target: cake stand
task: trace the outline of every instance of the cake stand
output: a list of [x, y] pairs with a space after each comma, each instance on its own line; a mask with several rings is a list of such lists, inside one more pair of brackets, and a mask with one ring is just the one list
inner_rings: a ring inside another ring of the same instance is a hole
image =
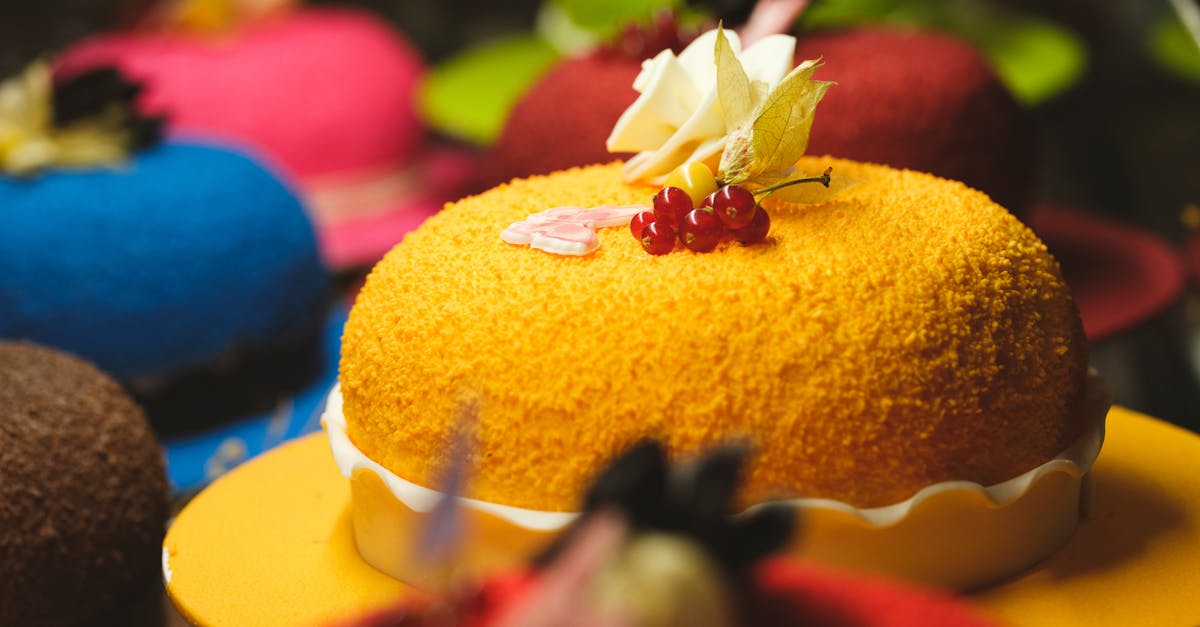
[[[349, 483], [335, 468], [325, 434], [317, 433], [282, 446], [234, 470], [200, 493], [177, 517], [164, 542], [163, 563], [168, 595], [185, 619], [200, 626], [317, 625], [390, 605], [415, 590], [369, 567], [358, 557], [351, 530]], [[1200, 625], [1200, 436], [1150, 417], [1116, 407], [1109, 413], [1104, 448], [1092, 471], [1095, 492], [1092, 512], [1062, 551], [1022, 575], [968, 595], [968, 599], [1001, 620], [1027, 626]]]

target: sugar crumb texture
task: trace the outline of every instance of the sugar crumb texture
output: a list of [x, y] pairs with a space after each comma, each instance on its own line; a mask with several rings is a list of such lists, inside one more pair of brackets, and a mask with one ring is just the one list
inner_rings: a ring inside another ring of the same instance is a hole
[[661, 438], [678, 459], [730, 440], [747, 439], [757, 450], [742, 498], [747, 503], [794, 496], [834, 498], [865, 508], [898, 502], [928, 484], [952, 479], [994, 484], [1037, 466], [1065, 448], [1081, 429], [1070, 417], [1086, 372], [1087, 350], [1078, 313], [1053, 258], [1032, 232], [982, 193], [930, 175], [828, 158], [807, 158], [799, 165], [810, 172], [830, 167], [863, 182], [821, 205], [767, 204], [773, 223], [767, 241], [750, 247], [728, 242], [704, 255], [682, 249], [657, 257], [646, 254], [625, 227], [601, 230], [601, 249], [586, 258], [566, 258], [503, 243], [498, 236], [506, 225], [553, 206], [648, 203], [655, 189], [622, 184], [619, 164], [587, 167], [513, 182], [449, 206], [393, 249], [371, 272], [345, 326], [340, 376], [350, 437], [364, 452], [406, 479], [436, 489], [455, 428], [455, 405], [466, 397], [482, 401], [474, 436], [469, 497], [541, 510], [572, 510], [589, 480], [617, 450], [647, 436]]

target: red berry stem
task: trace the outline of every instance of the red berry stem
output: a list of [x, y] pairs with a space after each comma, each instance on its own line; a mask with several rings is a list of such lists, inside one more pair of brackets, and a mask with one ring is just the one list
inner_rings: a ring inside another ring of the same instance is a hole
[[756, 196], [763, 196], [759, 200], [760, 202], [772, 193], [785, 187], [805, 183], [820, 183], [827, 188], [830, 187], [832, 167], [828, 167], [821, 176], [804, 178], [786, 181], [752, 192]]

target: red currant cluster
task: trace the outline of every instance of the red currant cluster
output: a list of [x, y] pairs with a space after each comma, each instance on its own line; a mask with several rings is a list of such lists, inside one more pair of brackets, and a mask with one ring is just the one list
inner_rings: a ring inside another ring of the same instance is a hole
[[710, 252], [722, 241], [735, 240], [747, 245], [765, 240], [770, 228], [770, 217], [755, 197], [765, 197], [784, 187], [805, 183], [819, 183], [829, 188], [832, 168], [827, 168], [821, 176], [787, 180], [752, 192], [737, 184], [721, 185], [708, 166], [700, 162], [687, 162], [678, 166], [668, 174], [664, 187], [653, 197], [652, 210], [639, 213], [632, 220], [630, 226], [634, 236], [649, 254], [660, 255], [673, 251], [677, 240], [693, 252]]
[[739, 185], [726, 185], [707, 195], [699, 207], [694, 207], [692, 197], [681, 187], [666, 186], [653, 197], [653, 210], [640, 213], [632, 219], [630, 227], [634, 236], [649, 254], [660, 255], [673, 251], [677, 240], [690, 250], [697, 252], [710, 252], [723, 240], [733, 239], [745, 244], [753, 244], [764, 240], [770, 228], [770, 217], [749, 191]]

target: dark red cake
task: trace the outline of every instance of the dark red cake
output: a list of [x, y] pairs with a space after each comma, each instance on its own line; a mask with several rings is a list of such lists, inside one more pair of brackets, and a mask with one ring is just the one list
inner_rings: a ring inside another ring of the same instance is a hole
[[[796, 60], [824, 58], [825, 66], [814, 77], [838, 83], [826, 93], [810, 137], [807, 154], [824, 154], [930, 172], [946, 178], [960, 180], [991, 195], [1000, 204], [1019, 214], [1031, 200], [1034, 151], [1031, 130], [1025, 115], [980, 54], [968, 44], [946, 35], [871, 27], [844, 31], [802, 34], [798, 37]], [[608, 153], [604, 142], [622, 112], [638, 97], [631, 85], [641, 68], [641, 58], [626, 58], [607, 49], [565, 61], [548, 72], [519, 100], [490, 156], [490, 183], [582, 165], [612, 161], [629, 155]]]
[[488, 187], [516, 178], [545, 173], [576, 166], [607, 162], [628, 157], [628, 153], [614, 154], [607, 151], [605, 141], [620, 115], [638, 97], [632, 85], [640, 70], [640, 63], [600, 52], [595, 52], [585, 56], [565, 61], [551, 68], [515, 105], [503, 130], [486, 163]]
[[815, 77], [838, 82], [826, 94], [810, 136], [808, 154], [825, 154], [929, 172], [945, 178], [959, 180], [987, 193], [1002, 206], [1020, 214], [1033, 198], [1034, 149], [1032, 128], [1024, 113], [979, 53], [963, 42], [945, 35], [874, 28], [802, 35], [797, 40], [796, 60], [822, 57], [826, 64]]

